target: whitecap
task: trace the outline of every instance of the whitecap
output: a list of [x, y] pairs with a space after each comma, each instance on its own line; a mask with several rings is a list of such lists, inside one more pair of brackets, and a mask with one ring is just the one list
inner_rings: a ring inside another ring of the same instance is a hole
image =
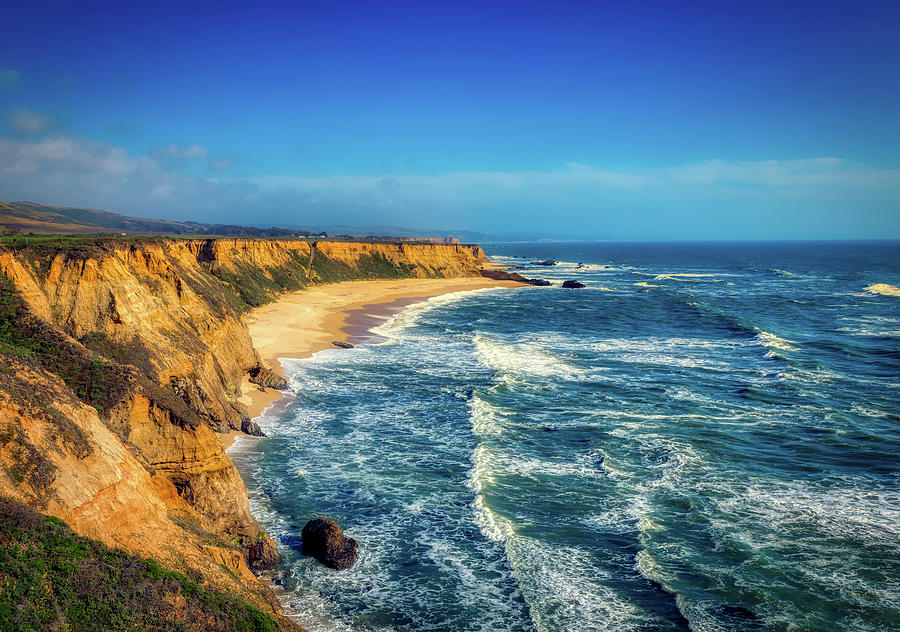
[[498, 435], [502, 433], [502, 421], [504, 416], [504, 412], [501, 408], [486, 401], [476, 394], [470, 400], [468, 404], [470, 418], [475, 436]]
[[655, 615], [641, 609], [616, 590], [617, 577], [601, 565], [590, 552], [575, 546], [550, 545], [546, 542], [522, 536], [515, 536], [509, 541], [508, 548], [511, 564], [524, 596], [530, 607], [534, 621], [539, 631], [564, 630], [577, 632], [638, 629], [663, 623]]
[[770, 350], [764, 356], [768, 358], [776, 357], [780, 358], [782, 357], [777, 351], [796, 351], [797, 349], [793, 341], [782, 338], [770, 332], [755, 328], [757, 333], [755, 337], [757, 342]]
[[575, 381], [587, 375], [585, 371], [573, 366], [547, 350], [537, 341], [532, 341], [515, 343], [503, 342], [479, 333], [474, 338], [477, 356], [483, 364], [507, 376], [542, 377], [555, 377]]
[[864, 290], [873, 294], [889, 296], [900, 296], [900, 287], [885, 283], [876, 283], [865, 287]]
[[709, 278], [715, 277], [716, 275], [708, 273], [663, 273], [654, 277], [654, 280], [681, 280], [686, 279]]

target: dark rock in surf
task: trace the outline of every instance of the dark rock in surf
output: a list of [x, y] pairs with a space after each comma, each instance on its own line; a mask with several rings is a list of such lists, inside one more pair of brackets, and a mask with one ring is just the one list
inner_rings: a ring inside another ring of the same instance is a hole
[[575, 289], [579, 288], [583, 288], [586, 286], [576, 280], [567, 280], [563, 282], [562, 287], [565, 288]]
[[354, 345], [346, 342], [338, 341], [333, 341], [333, 345], [337, 347], [346, 349], [350, 349], [354, 347]]
[[241, 416], [241, 432], [248, 435], [261, 437], [265, 435], [258, 424], [246, 416]]
[[481, 276], [495, 280], [506, 280], [538, 286], [549, 286], [551, 282], [541, 279], [529, 279], [517, 273], [510, 273], [505, 270], [493, 269], [489, 270], [483, 269], [480, 272]]
[[337, 523], [321, 517], [308, 522], [304, 527], [301, 534], [304, 553], [313, 557], [328, 567], [338, 570], [347, 569], [353, 564], [357, 556], [358, 543], [352, 538], [346, 538]]
[[288, 388], [288, 383], [286, 379], [278, 375], [269, 369], [259, 366], [257, 366], [249, 370], [249, 381], [264, 388], [273, 388], [277, 390], [284, 390]]
[[553, 266], [557, 265], [557, 262], [553, 260], [543, 260], [531, 262], [531, 265], [544, 267], [547, 266]]
[[264, 570], [270, 570], [276, 567], [281, 561], [281, 556], [277, 551], [273, 542], [267, 537], [260, 537], [254, 543], [250, 545], [247, 551], [247, 561], [250, 568], [257, 571]]

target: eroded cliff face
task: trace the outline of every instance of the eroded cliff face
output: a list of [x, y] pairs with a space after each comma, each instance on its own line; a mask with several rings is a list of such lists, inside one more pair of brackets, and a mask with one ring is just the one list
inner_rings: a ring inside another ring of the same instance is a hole
[[[268, 610], [279, 612], [279, 607], [268, 591], [256, 581], [248, 566], [248, 555], [239, 544], [242, 535], [250, 544], [256, 540], [271, 542], [249, 515], [244, 487], [228, 458], [212, 449], [185, 458], [184, 469], [203, 467], [212, 475], [194, 479], [219, 485], [219, 491], [229, 494], [212, 513], [207, 506], [195, 508], [180, 493], [167, 471], [146, 461], [140, 447], [124, 441], [103, 420], [96, 409], [81, 402], [60, 378], [29, 362], [5, 354], [0, 360], [0, 494], [21, 500], [68, 523], [77, 533], [126, 550], [158, 559], [172, 569], [200, 571], [210, 585], [241, 597]], [[147, 399], [137, 394], [119, 405], [130, 410], [136, 422], [133, 438], [143, 440], [150, 425], [160, 430], [167, 421], [165, 412], [153, 411]], [[174, 433], [166, 427], [164, 435], [150, 442], [160, 447]], [[235, 540], [225, 541], [215, 533], [235, 533]], [[213, 435], [206, 426], [198, 426], [197, 432]], [[175, 443], [192, 443], [188, 437]]]
[[92, 242], [75, 246], [41, 246], [0, 250], [0, 312], [0, 493], [19, 498], [68, 522], [78, 533], [203, 572], [214, 582], [236, 586], [260, 604], [272, 599], [254, 580], [249, 568], [266, 568], [278, 561], [274, 545], [250, 514], [245, 485], [212, 431], [258, 432], [238, 399], [237, 388], [245, 374], [261, 369], [241, 313], [280, 294], [309, 284], [349, 279], [476, 275], [487, 260], [478, 246], [431, 244], [394, 244], [242, 239], [173, 240], [134, 244]]

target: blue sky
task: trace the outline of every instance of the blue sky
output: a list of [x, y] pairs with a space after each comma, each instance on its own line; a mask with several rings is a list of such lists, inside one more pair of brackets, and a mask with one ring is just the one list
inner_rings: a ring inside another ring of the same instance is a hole
[[900, 5], [894, 2], [656, 3], [398, 2], [271, 3], [151, 4], [38, 1], [4, 10], [0, 42], [0, 199], [88, 206], [147, 216], [241, 223], [395, 225], [498, 232], [529, 231], [588, 238], [669, 239], [900, 237]]

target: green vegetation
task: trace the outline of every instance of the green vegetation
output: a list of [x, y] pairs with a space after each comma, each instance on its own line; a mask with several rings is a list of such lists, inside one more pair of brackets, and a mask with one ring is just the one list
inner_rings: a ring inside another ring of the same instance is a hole
[[327, 283], [351, 280], [405, 278], [414, 276], [414, 266], [393, 263], [381, 253], [362, 255], [353, 266], [340, 261], [330, 259], [315, 250], [311, 268], [311, 272], [319, 282]]
[[102, 414], [119, 402], [127, 390], [127, 372], [120, 366], [88, 354], [56, 328], [40, 321], [29, 313], [17, 291], [7, 277], [0, 275], [0, 353], [30, 359], [44, 369], [61, 377], [78, 398], [94, 407]]
[[127, 343], [118, 343], [111, 340], [102, 332], [94, 332], [83, 336], [79, 340], [83, 345], [99, 354], [119, 363], [133, 366], [140, 370], [147, 377], [155, 377], [156, 370], [151, 358], [150, 353], [145, 346], [135, 339]]
[[27, 484], [27, 488], [20, 490], [38, 506], [45, 507], [50, 495], [50, 487], [57, 477], [57, 468], [44, 454], [28, 441], [21, 427], [7, 424], [0, 432], [0, 446], [3, 446], [6, 458], [5, 468], [9, 476], [17, 486]]
[[280, 631], [288, 628], [258, 608], [237, 598], [203, 585], [203, 578], [198, 574], [189, 576], [166, 569], [154, 561], [110, 548], [99, 542], [78, 536], [61, 520], [40, 514], [19, 502], [0, 497], [0, 632], [27, 632], [44, 630], [93, 631], [143, 630], [148, 631]]
[[[29, 313], [20, 295], [8, 278], [0, 273], [0, 368], [15, 372], [4, 356], [13, 357], [38, 371], [42, 370], [59, 376], [77, 398], [96, 409], [103, 419], [107, 420], [112, 409], [126, 398], [135, 387], [159, 407], [169, 411], [174, 422], [180, 425], [197, 427], [203, 420], [180, 398], [154, 381], [148, 352], [139, 344], [116, 345], [99, 333], [91, 334], [83, 338], [86, 345], [111, 358], [107, 359], [74, 341], [59, 329], [38, 319]], [[53, 406], [52, 394], [29, 395], [32, 389], [26, 384], [16, 391], [17, 400], [39, 397], [33, 404], [46, 408]], [[119, 429], [110, 427], [115, 433]]]
[[4, 246], [22, 253], [29, 257], [50, 258], [61, 252], [65, 252], [70, 259], [86, 259], [109, 251], [117, 247], [141, 245], [151, 243], [157, 243], [170, 237], [162, 235], [141, 235], [109, 236], [91, 235], [85, 236], [71, 235], [0, 235], [0, 247]]
[[354, 265], [327, 257], [312, 244], [312, 256], [308, 259], [295, 252], [286, 264], [264, 270], [248, 265], [239, 265], [236, 272], [214, 271], [213, 275], [228, 284], [241, 300], [238, 304], [222, 298], [208, 288], [202, 288], [203, 296], [220, 307], [227, 305], [243, 311], [271, 302], [282, 292], [294, 291], [311, 284], [336, 282], [352, 280], [405, 278], [414, 276], [415, 266], [394, 263], [381, 254], [363, 254]]
[[[265, 304], [273, 300], [275, 293], [283, 290], [277, 282], [267, 277], [261, 269], [247, 265], [238, 265], [236, 273], [217, 271], [212, 273], [217, 277], [232, 287], [238, 294], [243, 304], [239, 308], [246, 309]], [[289, 272], [285, 269], [282, 274], [289, 277]]]

